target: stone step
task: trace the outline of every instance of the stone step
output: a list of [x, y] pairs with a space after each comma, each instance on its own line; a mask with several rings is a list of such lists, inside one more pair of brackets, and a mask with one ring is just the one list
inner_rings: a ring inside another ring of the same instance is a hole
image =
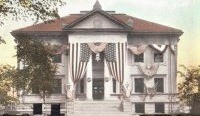
[[74, 113], [75, 115], [73, 116], [128, 116], [128, 114], [126, 114], [126, 113], [122, 111], [121, 101], [116, 101], [112, 100], [114, 101], [75, 101], [74, 106]]
[[97, 113], [91, 112], [76, 112], [75, 111], [74, 116], [129, 116], [128, 114], [121, 112], [123, 113], [117, 112], [95, 112]]
[[77, 111], [113, 111], [117, 112], [118, 111], [122, 111], [122, 109], [118, 108], [108, 108], [98, 107], [94, 108], [96, 107], [90, 108], [85, 107], [87, 108], [83, 107], [79, 108], [81, 107], [77, 108], [75, 106], [74, 110]]

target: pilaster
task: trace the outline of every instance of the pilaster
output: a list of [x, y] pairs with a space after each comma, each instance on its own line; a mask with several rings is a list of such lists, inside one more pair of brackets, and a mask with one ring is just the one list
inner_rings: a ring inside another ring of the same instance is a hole
[[92, 90], [93, 82], [92, 69], [92, 56], [91, 54], [90, 59], [88, 63], [87, 71], [86, 78], [86, 97], [88, 100], [92, 100], [93, 99], [92, 96]]

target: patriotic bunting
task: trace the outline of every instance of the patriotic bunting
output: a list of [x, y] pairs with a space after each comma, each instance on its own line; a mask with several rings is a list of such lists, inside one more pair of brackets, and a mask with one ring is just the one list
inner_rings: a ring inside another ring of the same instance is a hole
[[124, 77], [124, 73], [125, 57], [125, 43], [110, 43], [106, 46], [105, 51], [105, 57], [109, 71], [112, 77], [116, 79], [120, 84], [120, 92], [123, 92], [123, 87]]
[[144, 63], [140, 63], [138, 66], [138, 67], [142, 72], [143, 74], [150, 78], [151, 77], [156, 74], [159, 67], [159, 64], [157, 63], [148, 64]]
[[143, 100], [144, 102], [148, 94], [149, 96], [150, 94], [150, 100], [156, 93], [157, 84], [156, 84], [152, 87], [147, 87], [147, 86], [144, 82], [144, 90], [145, 94], [143, 98]]
[[95, 43], [88, 43], [89, 46], [92, 52], [97, 53], [102, 52], [105, 48], [107, 44], [107, 43], [102, 42], [99, 42]]
[[71, 44], [70, 45], [70, 68], [69, 66], [70, 70], [70, 75], [74, 85], [74, 90], [76, 87], [76, 85], [81, 78], [83, 78], [86, 72], [87, 65], [89, 60], [90, 54], [90, 50], [88, 45], [84, 43], [73, 43]]
[[151, 46], [155, 49], [160, 52], [164, 52], [166, 50], [167, 46], [168, 45], [160, 45], [152, 44]]
[[129, 46], [128, 48], [132, 53], [136, 55], [140, 55], [140, 54], [144, 53], [144, 52], [146, 49], [148, 45], [137, 45], [135, 46]]

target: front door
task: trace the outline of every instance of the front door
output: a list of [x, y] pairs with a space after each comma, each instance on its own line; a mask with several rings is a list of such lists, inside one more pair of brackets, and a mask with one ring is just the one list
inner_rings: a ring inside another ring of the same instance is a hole
[[100, 100], [104, 99], [104, 79], [102, 78], [94, 78], [93, 81], [93, 99], [96, 100]]

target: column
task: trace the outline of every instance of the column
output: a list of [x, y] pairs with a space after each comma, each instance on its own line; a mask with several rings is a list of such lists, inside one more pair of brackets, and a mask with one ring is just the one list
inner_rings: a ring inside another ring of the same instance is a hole
[[93, 84], [91, 83], [93, 83], [92, 70], [92, 56], [91, 54], [90, 59], [88, 63], [87, 69], [86, 80], [86, 97], [88, 100], [92, 100], [93, 99], [92, 94], [92, 88]]
[[112, 84], [111, 86], [112, 79], [110, 77], [108, 68], [106, 62], [106, 60], [104, 60], [104, 99], [106, 100], [110, 99], [111, 89], [112, 91]]

